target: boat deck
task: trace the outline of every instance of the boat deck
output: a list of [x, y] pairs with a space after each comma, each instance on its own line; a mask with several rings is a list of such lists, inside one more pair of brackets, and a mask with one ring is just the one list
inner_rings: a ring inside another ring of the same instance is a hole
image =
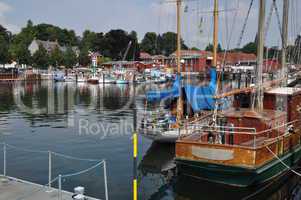
[[[17, 179], [0, 177], [0, 200], [15, 200], [19, 199], [26, 200], [58, 200], [58, 190], [52, 187], [50, 191], [49, 192], [49, 188], [44, 186]], [[66, 191], [62, 191], [62, 199], [72, 199], [72, 193]], [[100, 199], [90, 198], [92, 197], [87, 197], [86, 196], [87, 200], [98, 200]]]

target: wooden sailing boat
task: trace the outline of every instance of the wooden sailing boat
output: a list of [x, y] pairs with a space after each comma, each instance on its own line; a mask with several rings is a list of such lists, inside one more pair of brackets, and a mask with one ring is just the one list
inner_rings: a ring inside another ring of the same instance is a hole
[[[300, 161], [301, 157], [301, 132], [300, 113], [301, 89], [282, 87], [273, 89], [268, 91], [264, 91], [262, 76], [263, 52], [263, 36], [265, 12], [265, 0], [260, 0], [260, 4], [258, 38], [258, 57], [257, 82], [255, 106], [249, 105], [249, 108], [230, 109], [221, 114], [217, 115], [216, 123], [211, 126], [206, 126], [199, 129], [196, 134], [182, 137], [176, 143], [176, 162], [179, 172], [187, 175], [194, 176], [213, 182], [229, 185], [245, 187], [265, 183], [291, 170], [294, 165]], [[283, 28], [285, 33], [287, 28], [288, 0], [284, 0], [284, 15]], [[215, 10], [214, 14], [215, 30], [215, 34], [217, 34], [217, 6], [218, 0], [215, 0]], [[283, 38], [283, 46], [286, 46], [287, 38]], [[215, 37], [215, 43], [216, 44], [217, 37]]]

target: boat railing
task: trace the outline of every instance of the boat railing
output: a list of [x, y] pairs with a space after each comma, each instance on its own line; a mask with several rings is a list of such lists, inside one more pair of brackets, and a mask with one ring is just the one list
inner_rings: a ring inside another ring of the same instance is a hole
[[[294, 125], [298, 120], [290, 122], [281, 124], [271, 128], [265, 129], [267, 130], [257, 131], [256, 128], [246, 127], [222, 126], [209, 126], [205, 125], [192, 128], [194, 129], [189, 130], [190, 136], [187, 138], [197, 138], [198, 143], [199, 142], [217, 144], [234, 146], [251, 147], [257, 148], [255, 147], [261, 146], [267, 142], [275, 141], [281, 137], [283, 137], [288, 134], [294, 132]], [[200, 137], [193, 137], [198, 136]]]

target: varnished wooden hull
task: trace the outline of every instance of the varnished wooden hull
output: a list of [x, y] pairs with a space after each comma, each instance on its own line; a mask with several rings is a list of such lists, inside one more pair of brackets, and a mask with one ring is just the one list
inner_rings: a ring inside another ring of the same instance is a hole
[[[240, 187], [247, 187], [251, 186], [258, 185], [268, 182], [288, 172], [289, 171], [279, 160], [275, 159], [261, 167], [252, 169], [247, 168], [230, 166], [219, 164], [215, 164], [197, 161], [189, 160], [176, 159], [177, 168], [179, 173], [197, 178], [203, 179], [215, 183], [228, 185]], [[301, 158], [301, 146], [299, 146], [284, 155], [280, 158], [285, 164], [291, 167], [295, 166], [299, 162]]]

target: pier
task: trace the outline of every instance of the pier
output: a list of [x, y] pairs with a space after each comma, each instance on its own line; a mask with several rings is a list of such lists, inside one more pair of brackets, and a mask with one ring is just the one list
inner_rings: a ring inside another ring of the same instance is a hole
[[[106, 160], [84, 159], [70, 156], [54, 152], [48, 151], [41, 151], [26, 149], [3, 143], [3, 174], [0, 174], [0, 200], [42, 200], [50, 200], [54, 199], [59, 200], [70, 200], [74, 199], [73, 197], [80, 193], [78, 193], [64, 190], [63, 183], [66, 179], [73, 177], [79, 176], [87, 173], [98, 168], [103, 172], [105, 196], [103, 199], [107, 200], [109, 199], [108, 195], [107, 176]], [[25, 180], [10, 176], [7, 172], [8, 155], [7, 154], [8, 150], [15, 150], [23, 152], [32, 153], [38, 153], [43, 154], [48, 157], [48, 169], [44, 172], [48, 171], [48, 180], [47, 184], [41, 184], [35, 183]], [[81, 162], [91, 162], [90, 167], [81, 170], [76, 172], [65, 174], [60, 174], [55, 177], [52, 176], [52, 171], [53, 157], [58, 156], [65, 159], [71, 160], [75, 160]], [[79, 194], [84, 196], [84, 200], [101, 200], [84, 194], [84, 189], [82, 187], [83, 191]]]
[[[0, 176], [0, 199], [3, 200], [27, 200], [25, 199], [32, 200], [56, 200], [60, 198], [60, 192], [61, 192], [61, 199], [66, 199], [71, 200], [74, 194], [66, 191], [61, 191], [58, 189], [54, 188], [49, 188], [49, 187], [14, 178], [10, 177], [6, 177], [2, 176]], [[101, 200], [99, 199], [94, 198], [86, 196], [84, 197], [88, 200]]]

